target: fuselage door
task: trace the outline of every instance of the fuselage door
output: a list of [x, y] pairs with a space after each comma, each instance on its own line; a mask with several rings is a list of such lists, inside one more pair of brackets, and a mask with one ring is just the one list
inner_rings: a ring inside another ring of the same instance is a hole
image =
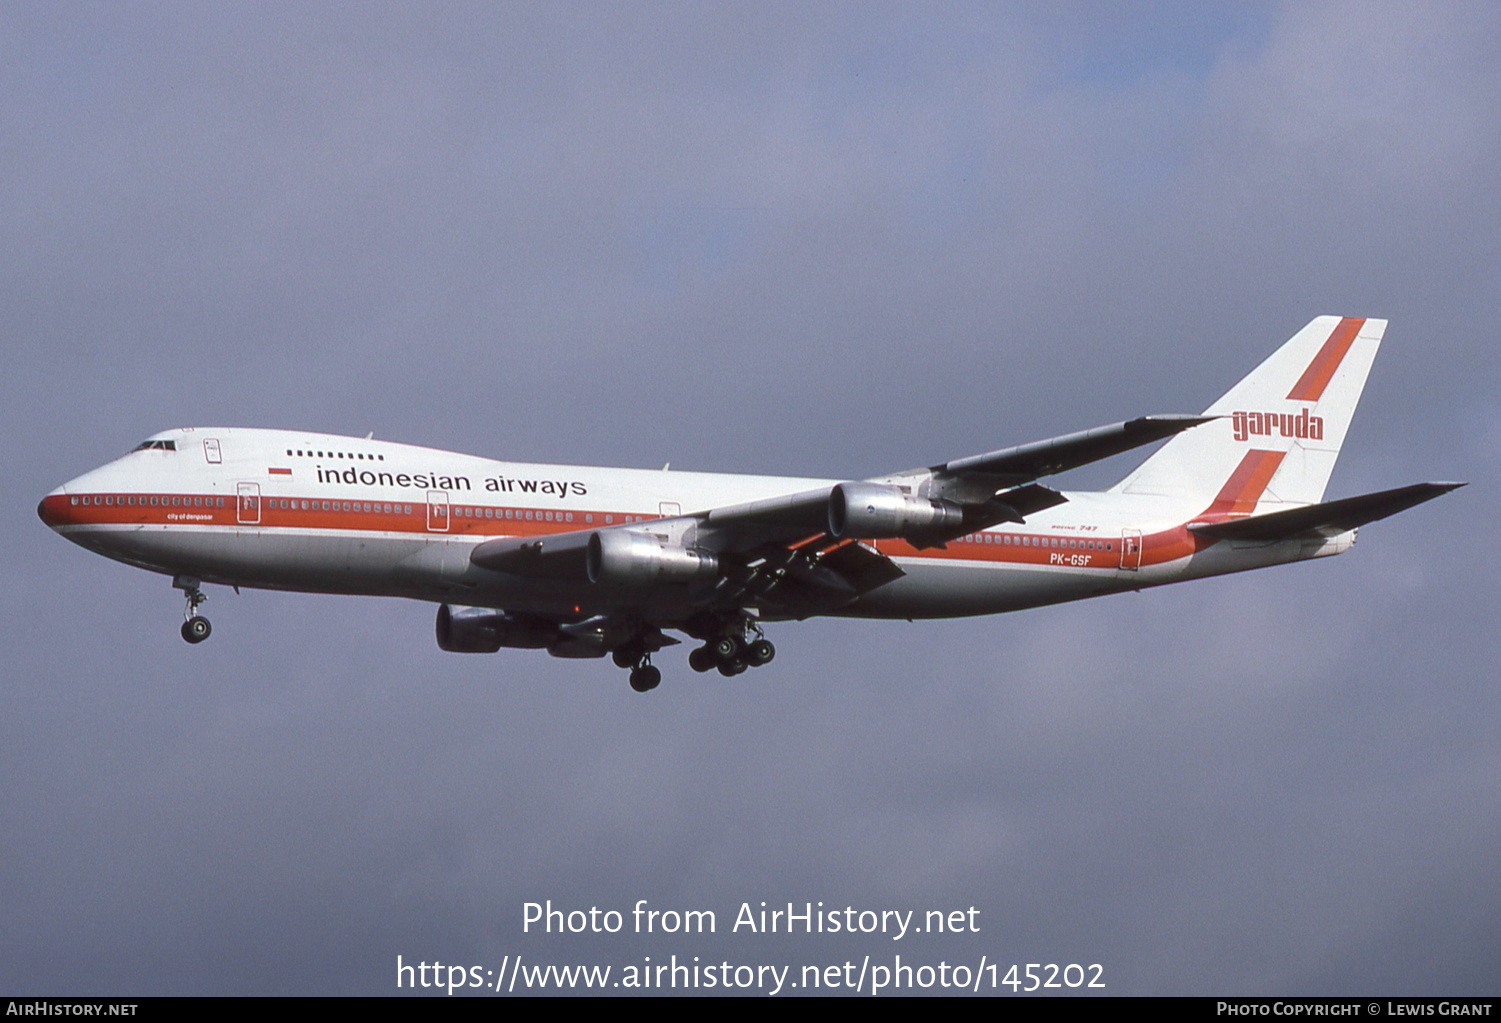
[[677, 502], [659, 502], [659, 513], [662, 518], [674, 518], [681, 516], [681, 505]]
[[205, 438], [203, 442], [205, 456], [208, 463], [213, 464], [222, 464], [222, 457], [219, 439], [213, 438]]
[[1122, 530], [1120, 549], [1120, 569], [1130, 571], [1139, 570], [1142, 550], [1141, 530]]
[[260, 523], [260, 497], [259, 484], [252, 482], [237, 483], [237, 496], [236, 503], [238, 523], [255, 525]]
[[428, 490], [427, 495], [427, 527], [429, 531], [440, 532], [448, 532], [450, 527], [448, 493], [440, 490]]

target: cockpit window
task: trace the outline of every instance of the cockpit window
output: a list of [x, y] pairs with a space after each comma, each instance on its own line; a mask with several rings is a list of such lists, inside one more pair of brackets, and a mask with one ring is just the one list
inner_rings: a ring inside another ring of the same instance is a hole
[[175, 451], [176, 445], [174, 440], [148, 440], [142, 442], [133, 449], [133, 451], [152, 450]]

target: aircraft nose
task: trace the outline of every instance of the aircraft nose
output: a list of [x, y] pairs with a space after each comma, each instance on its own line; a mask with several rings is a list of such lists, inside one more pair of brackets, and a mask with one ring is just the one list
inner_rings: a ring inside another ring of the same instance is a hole
[[59, 487], [41, 499], [37, 507], [37, 513], [42, 522], [51, 528], [55, 528], [65, 523], [69, 498], [64, 487]]

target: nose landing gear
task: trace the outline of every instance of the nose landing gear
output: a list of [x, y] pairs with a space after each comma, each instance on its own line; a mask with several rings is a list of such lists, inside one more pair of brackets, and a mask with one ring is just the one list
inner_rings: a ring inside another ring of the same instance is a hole
[[649, 663], [649, 657], [643, 659], [643, 663], [632, 669], [629, 676], [629, 681], [632, 689], [640, 694], [656, 688], [661, 682], [661, 673], [659, 669]]
[[198, 613], [198, 609], [208, 598], [199, 588], [199, 580], [189, 577], [179, 576], [173, 579], [173, 586], [184, 591], [186, 599], [186, 605], [181, 633], [184, 640], [191, 644], [201, 643], [211, 635], [212, 627], [208, 619]]
[[640, 694], [656, 688], [661, 682], [661, 671], [651, 664], [651, 652], [638, 641], [616, 648], [612, 653], [612, 659], [618, 667], [630, 669], [629, 680], [632, 689]]
[[181, 634], [186, 641], [191, 644], [197, 644], [207, 639], [211, 633], [212, 629], [211, 624], [207, 618], [200, 616], [193, 616], [185, 620], [181, 628]]

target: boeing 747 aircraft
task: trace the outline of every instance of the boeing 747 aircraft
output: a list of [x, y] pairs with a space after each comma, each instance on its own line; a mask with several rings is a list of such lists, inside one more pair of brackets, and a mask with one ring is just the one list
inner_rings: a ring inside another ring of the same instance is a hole
[[[693, 669], [733, 676], [774, 658], [765, 623], [825, 615], [907, 619], [992, 614], [1342, 553], [1354, 544], [1357, 527], [1431, 499], [1463, 484], [1426, 483], [1326, 502], [1324, 492], [1386, 325], [1385, 320], [1324, 316], [1314, 320], [1201, 415], [1156, 415], [866, 480], [827, 480], [513, 463], [375, 440], [269, 429], [183, 427], [153, 435], [123, 457], [71, 480], [41, 500], [39, 517], [64, 537], [108, 557], [166, 575], [187, 596], [182, 635], [191, 644], [209, 638], [202, 583], [312, 592], [398, 596], [437, 603], [437, 643], [448, 652], [493, 652], [502, 647], [543, 648], [556, 657], [613, 657], [638, 692], [656, 688], [662, 676], [651, 658], [683, 633], [700, 643], [687, 658]], [[1163, 439], [1168, 443], [1105, 492], [1064, 492], [1037, 480]]]

